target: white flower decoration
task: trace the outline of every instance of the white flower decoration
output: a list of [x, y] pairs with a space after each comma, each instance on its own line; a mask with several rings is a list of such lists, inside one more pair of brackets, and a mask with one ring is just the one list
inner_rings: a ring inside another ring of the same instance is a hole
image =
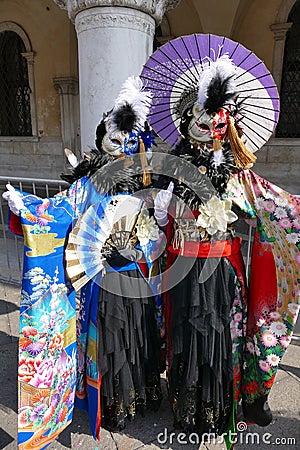
[[267, 360], [270, 364], [270, 365], [274, 367], [274, 366], [278, 366], [278, 365], [280, 361], [280, 357], [272, 353], [273, 354], [271, 354], [267, 356]]
[[259, 347], [256, 345], [255, 346], [255, 352], [257, 356], [260, 356], [261, 354]]
[[288, 306], [289, 311], [293, 314], [297, 314], [300, 307], [300, 305], [295, 303], [289, 303]]
[[287, 329], [286, 325], [280, 322], [273, 322], [270, 327], [271, 330], [276, 336], [280, 337], [286, 334], [287, 330]]
[[274, 213], [275, 217], [278, 219], [280, 219], [286, 217], [287, 214], [285, 209], [281, 207], [277, 207]]
[[300, 230], [300, 218], [298, 217], [293, 220], [293, 225], [296, 229]]
[[258, 210], [264, 209], [264, 199], [260, 197], [255, 200], [255, 205]]
[[197, 225], [205, 229], [209, 235], [213, 236], [215, 234], [219, 231], [226, 232], [227, 228], [227, 224], [230, 224], [238, 219], [237, 215], [231, 210], [232, 203], [229, 199], [222, 200], [215, 196], [213, 196], [205, 205], [201, 205], [199, 208], [200, 215], [198, 217], [197, 221]]
[[150, 217], [148, 210], [144, 209], [139, 215], [136, 226], [136, 234], [140, 242], [141, 246], [148, 244], [149, 240], [155, 241], [159, 239], [159, 228], [155, 221], [154, 217]]
[[279, 312], [275, 311], [269, 313], [270, 318], [275, 319], [273, 320], [278, 320], [281, 316]]
[[254, 344], [252, 342], [248, 342], [246, 345], [247, 351], [248, 349], [249, 353], [254, 354], [255, 350]]
[[299, 243], [300, 237], [298, 233], [291, 233], [286, 235], [286, 239], [289, 243], [296, 244], [298, 241]]
[[274, 199], [275, 204], [278, 206], [284, 207], [288, 205], [288, 200], [286, 198], [278, 196], [277, 195]]

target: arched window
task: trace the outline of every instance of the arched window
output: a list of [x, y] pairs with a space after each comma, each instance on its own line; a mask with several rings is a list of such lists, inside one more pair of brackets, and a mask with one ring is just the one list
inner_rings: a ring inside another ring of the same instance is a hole
[[31, 89], [29, 84], [27, 60], [22, 54], [27, 52], [23, 41], [19, 35], [15, 32], [10, 30], [5, 30], [0, 32], [0, 96], [1, 100], [0, 117], [0, 136], [32, 136], [32, 129], [30, 103], [30, 99]]
[[281, 111], [276, 133], [276, 137], [281, 138], [300, 138], [300, 60], [300, 1], [297, 0], [289, 15], [287, 22], [292, 23], [292, 25], [287, 34], [285, 45], [282, 73], [280, 97], [281, 101]]

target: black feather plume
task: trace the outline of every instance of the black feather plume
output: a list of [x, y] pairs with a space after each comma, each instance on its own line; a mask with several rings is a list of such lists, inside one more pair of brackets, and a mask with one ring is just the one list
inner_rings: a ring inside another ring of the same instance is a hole
[[208, 114], [213, 114], [211, 113], [217, 112], [231, 99], [235, 97], [236, 93], [232, 92], [228, 92], [228, 87], [231, 80], [232, 76], [230, 76], [224, 79], [218, 73], [212, 80], [207, 89], [207, 99], [204, 104], [204, 107]]
[[88, 158], [83, 159], [71, 172], [67, 173], [61, 174], [61, 178], [71, 184], [83, 177], [89, 177], [99, 192], [114, 195], [121, 192], [124, 193], [133, 193], [142, 189], [143, 187], [143, 171], [138, 161], [133, 160], [132, 165], [127, 163], [131, 160], [126, 158], [116, 159], [112, 156], [100, 151], [96, 149], [92, 149]]
[[96, 132], [96, 138], [95, 143], [98, 150], [100, 151], [102, 146], [102, 142], [103, 138], [106, 133], [106, 129], [105, 122], [103, 119], [97, 127]]
[[112, 119], [116, 126], [119, 130], [125, 130], [129, 132], [131, 132], [133, 129], [138, 119], [138, 118], [132, 107], [129, 103], [128, 104], [127, 102], [123, 105], [113, 113], [113, 115]]

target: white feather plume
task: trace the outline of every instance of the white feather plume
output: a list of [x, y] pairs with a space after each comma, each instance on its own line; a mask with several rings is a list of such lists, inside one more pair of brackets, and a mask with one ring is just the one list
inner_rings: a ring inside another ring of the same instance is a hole
[[80, 163], [79, 162], [76, 156], [70, 149], [66, 148], [65, 147], [64, 151], [67, 158], [70, 164], [73, 168], [78, 167], [76, 166]]
[[225, 54], [219, 57], [214, 61], [210, 60], [210, 62], [205, 63], [204, 68], [200, 76], [198, 87], [198, 98], [197, 100], [203, 109], [206, 99], [207, 101], [207, 94], [208, 88], [212, 80], [218, 75], [224, 80], [231, 77], [229, 81], [227, 93], [235, 93], [236, 87], [233, 75], [234, 75], [236, 71], [236, 67], [233, 63], [227, 54]]
[[221, 164], [225, 162], [225, 159], [223, 153], [222, 148], [219, 150], [217, 150], [213, 152], [214, 161], [213, 162], [214, 166], [217, 167]]
[[[121, 107], [127, 103], [131, 106], [134, 112], [138, 119], [135, 128], [139, 129], [143, 128], [148, 115], [150, 110], [152, 99], [152, 93], [148, 91], [143, 90], [143, 84], [141, 78], [137, 76], [131, 76], [125, 80], [122, 86], [119, 94], [115, 101], [114, 107], [111, 113], [106, 120], [112, 119], [115, 112]], [[112, 129], [116, 125], [112, 123]]]

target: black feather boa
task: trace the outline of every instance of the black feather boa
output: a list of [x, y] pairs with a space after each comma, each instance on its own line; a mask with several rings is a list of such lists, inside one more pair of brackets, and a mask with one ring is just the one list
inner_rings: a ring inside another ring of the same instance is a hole
[[225, 144], [223, 148], [223, 154], [224, 162], [217, 166], [214, 165], [214, 151], [202, 151], [196, 159], [194, 164], [198, 167], [203, 166], [206, 168], [206, 176], [209, 178], [219, 195], [221, 195], [225, 193], [229, 179], [232, 173], [237, 170], [232, 152], [229, 144]]
[[[232, 173], [237, 171], [232, 153], [229, 144], [223, 145], [223, 152], [224, 162], [217, 166], [214, 165], [214, 156], [213, 151], [198, 149], [190, 145], [190, 140], [184, 139], [171, 151], [171, 154], [181, 158], [193, 164], [198, 168], [202, 166], [203, 170], [205, 171], [205, 175], [201, 175], [196, 172], [190, 173], [185, 178], [180, 176], [180, 169], [174, 167], [174, 175], [176, 172], [176, 180], [166, 176], [160, 176], [155, 187], [162, 189], [166, 189], [171, 180], [175, 183], [173, 193], [184, 201], [190, 208], [195, 209], [205, 202], [214, 194], [211, 183], [216, 192], [220, 197], [226, 190], [227, 184]], [[206, 181], [208, 177], [209, 182]]]
[[89, 155], [89, 157], [85, 157], [77, 166], [67, 173], [63, 173], [59, 176], [64, 180], [71, 184], [79, 179], [83, 177], [92, 175], [97, 169], [103, 166], [108, 163], [112, 162], [114, 158], [111, 156], [97, 149], [92, 149]]
[[90, 158], [85, 158], [69, 173], [65, 173], [61, 174], [61, 178], [71, 184], [83, 177], [89, 177], [99, 192], [106, 193], [110, 195], [115, 195], [120, 192], [125, 193], [133, 193], [143, 188], [142, 177], [142, 169], [133, 165], [130, 165], [130, 158], [117, 159], [112, 156], [97, 149], [93, 149], [90, 154]]

